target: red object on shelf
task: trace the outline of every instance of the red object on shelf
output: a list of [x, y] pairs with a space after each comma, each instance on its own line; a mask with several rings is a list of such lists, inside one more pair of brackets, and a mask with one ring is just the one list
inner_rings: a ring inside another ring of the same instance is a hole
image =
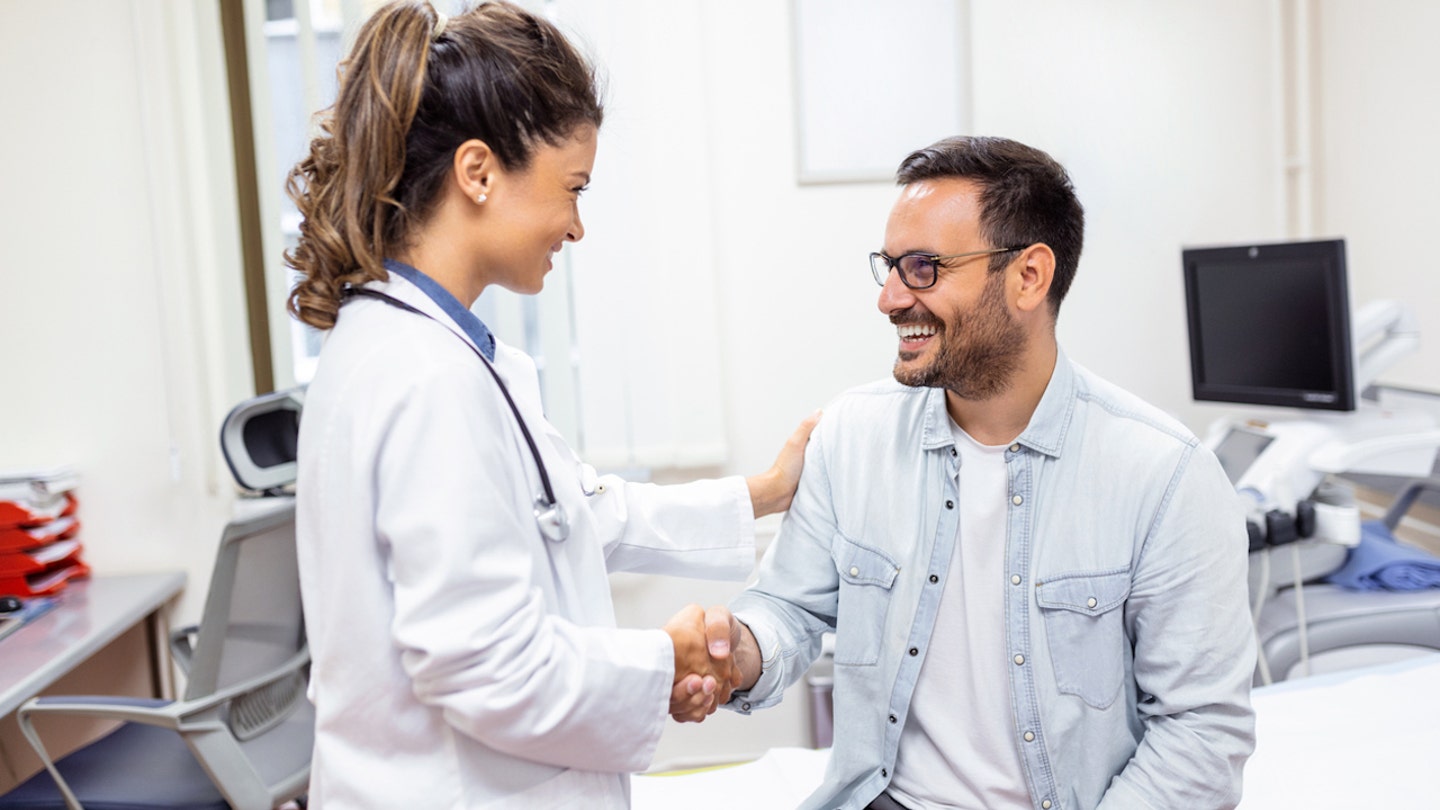
[[74, 537], [80, 529], [80, 522], [73, 517], [64, 517], [32, 528], [20, 528], [0, 529], [0, 554], [26, 551]]
[[69, 562], [64, 562], [39, 572], [27, 575], [15, 576], [0, 575], [0, 595], [10, 595], [22, 597], [47, 596], [60, 592], [72, 579], [87, 577], [90, 573], [90, 567], [77, 559]]
[[0, 500], [0, 531], [40, 526], [58, 519], [74, 515], [78, 505], [73, 493], [64, 492], [35, 498], [28, 497]]
[[82, 547], [78, 540], [62, 540], [30, 551], [0, 554], [0, 577], [28, 576], [57, 568], [69, 563], [78, 562]]
[[76, 515], [78, 505], [73, 492], [78, 483], [79, 476], [69, 465], [50, 468], [0, 472], [0, 596], [48, 596], [62, 590], [70, 580], [90, 575], [90, 569], [81, 559], [82, 546], [77, 536], [81, 526]]

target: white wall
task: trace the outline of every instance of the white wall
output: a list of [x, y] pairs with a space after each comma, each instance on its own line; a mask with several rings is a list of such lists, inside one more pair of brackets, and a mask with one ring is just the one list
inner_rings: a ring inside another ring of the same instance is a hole
[[1431, 390], [1440, 389], [1440, 263], [1433, 245], [1440, 217], [1440, 164], [1433, 158], [1440, 126], [1440, 97], [1434, 89], [1440, 78], [1440, 54], [1433, 45], [1433, 33], [1440, 29], [1440, 5], [1424, 0], [1407, 0], [1378, 4], [1347, 0], [1328, 0], [1318, 5], [1318, 47], [1321, 53], [1317, 118], [1320, 132], [1318, 226], [1321, 233], [1345, 236], [1352, 298], [1358, 305], [1377, 298], [1397, 298], [1409, 303], [1420, 319], [1423, 347], [1381, 378], [1388, 382]]
[[62, 4], [0, 2], [0, 105], [8, 112], [0, 136], [0, 242], [7, 256], [0, 266], [0, 366], [7, 391], [0, 398], [0, 469], [73, 464], [83, 476], [79, 494], [85, 557], [98, 574], [181, 568], [190, 574], [190, 587], [178, 613], [181, 620], [196, 619], [232, 492], [215, 439], [225, 411], [249, 392], [249, 365], [242, 316], [233, 184], [218, 21], [212, 4], [171, 4], [158, 0], [91, 0]]

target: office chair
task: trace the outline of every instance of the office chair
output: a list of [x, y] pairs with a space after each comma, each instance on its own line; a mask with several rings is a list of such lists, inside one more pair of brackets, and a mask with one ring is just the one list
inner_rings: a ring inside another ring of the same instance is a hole
[[[187, 810], [270, 809], [301, 795], [307, 787], [314, 732], [314, 711], [305, 696], [309, 658], [302, 617], [296, 560], [293, 498], [273, 498], [262, 514], [230, 522], [224, 531], [200, 625], [174, 630], [170, 642], [177, 662], [188, 678], [184, 698], [176, 701], [106, 697], [42, 697], [29, 701], [16, 713], [23, 732], [47, 768], [0, 798], [0, 810], [136, 810], [140, 808], [183, 808]], [[118, 730], [56, 761], [50, 760], [32, 720], [47, 715], [81, 715], [122, 721]]]

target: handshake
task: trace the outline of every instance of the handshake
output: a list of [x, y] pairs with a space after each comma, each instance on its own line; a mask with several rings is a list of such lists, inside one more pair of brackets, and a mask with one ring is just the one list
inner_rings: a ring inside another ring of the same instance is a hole
[[693, 604], [681, 610], [662, 628], [670, 635], [674, 648], [675, 674], [670, 703], [670, 714], [677, 722], [701, 722], [729, 699], [733, 690], [750, 687], [759, 676], [759, 660], [752, 634], [722, 605], [707, 610]]

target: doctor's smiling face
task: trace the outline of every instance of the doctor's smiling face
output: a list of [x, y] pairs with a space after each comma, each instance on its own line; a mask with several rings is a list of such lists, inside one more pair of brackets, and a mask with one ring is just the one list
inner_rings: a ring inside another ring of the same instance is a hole
[[[917, 291], [903, 284], [898, 270], [891, 270], [884, 282], [877, 306], [897, 326], [898, 353], [893, 376], [904, 385], [945, 388], [963, 399], [984, 400], [1005, 392], [1025, 350], [1026, 332], [1010, 312], [1006, 292], [1007, 273], [990, 269], [992, 259], [1013, 260], [1019, 253], [1004, 252], [992, 256], [976, 255], [937, 260], [934, 285]], [[987, 251], [1004, 246], [987, 245], [980, 233], [979, 185], [972, 180], [951, 177], [922, 180], [904, 186], [887, 222], [884, 253], [893, 259], [909, 253], [949, 256]]]
[[580, 195], [591, 179], [597, 146], [597, 128], [587, 122], [558, 144], [542, 143], [535, 148], [526, 167], [520, 171], [496, 169], [483, 207], [485, 215], [485, 235], [480, 247], [487, 280], [519, 294], [535, 294], [542, 289], [545, 275], [553, 268], [553, 258], [567, 242], [578, 242], [585, 234], [578, 207]]

